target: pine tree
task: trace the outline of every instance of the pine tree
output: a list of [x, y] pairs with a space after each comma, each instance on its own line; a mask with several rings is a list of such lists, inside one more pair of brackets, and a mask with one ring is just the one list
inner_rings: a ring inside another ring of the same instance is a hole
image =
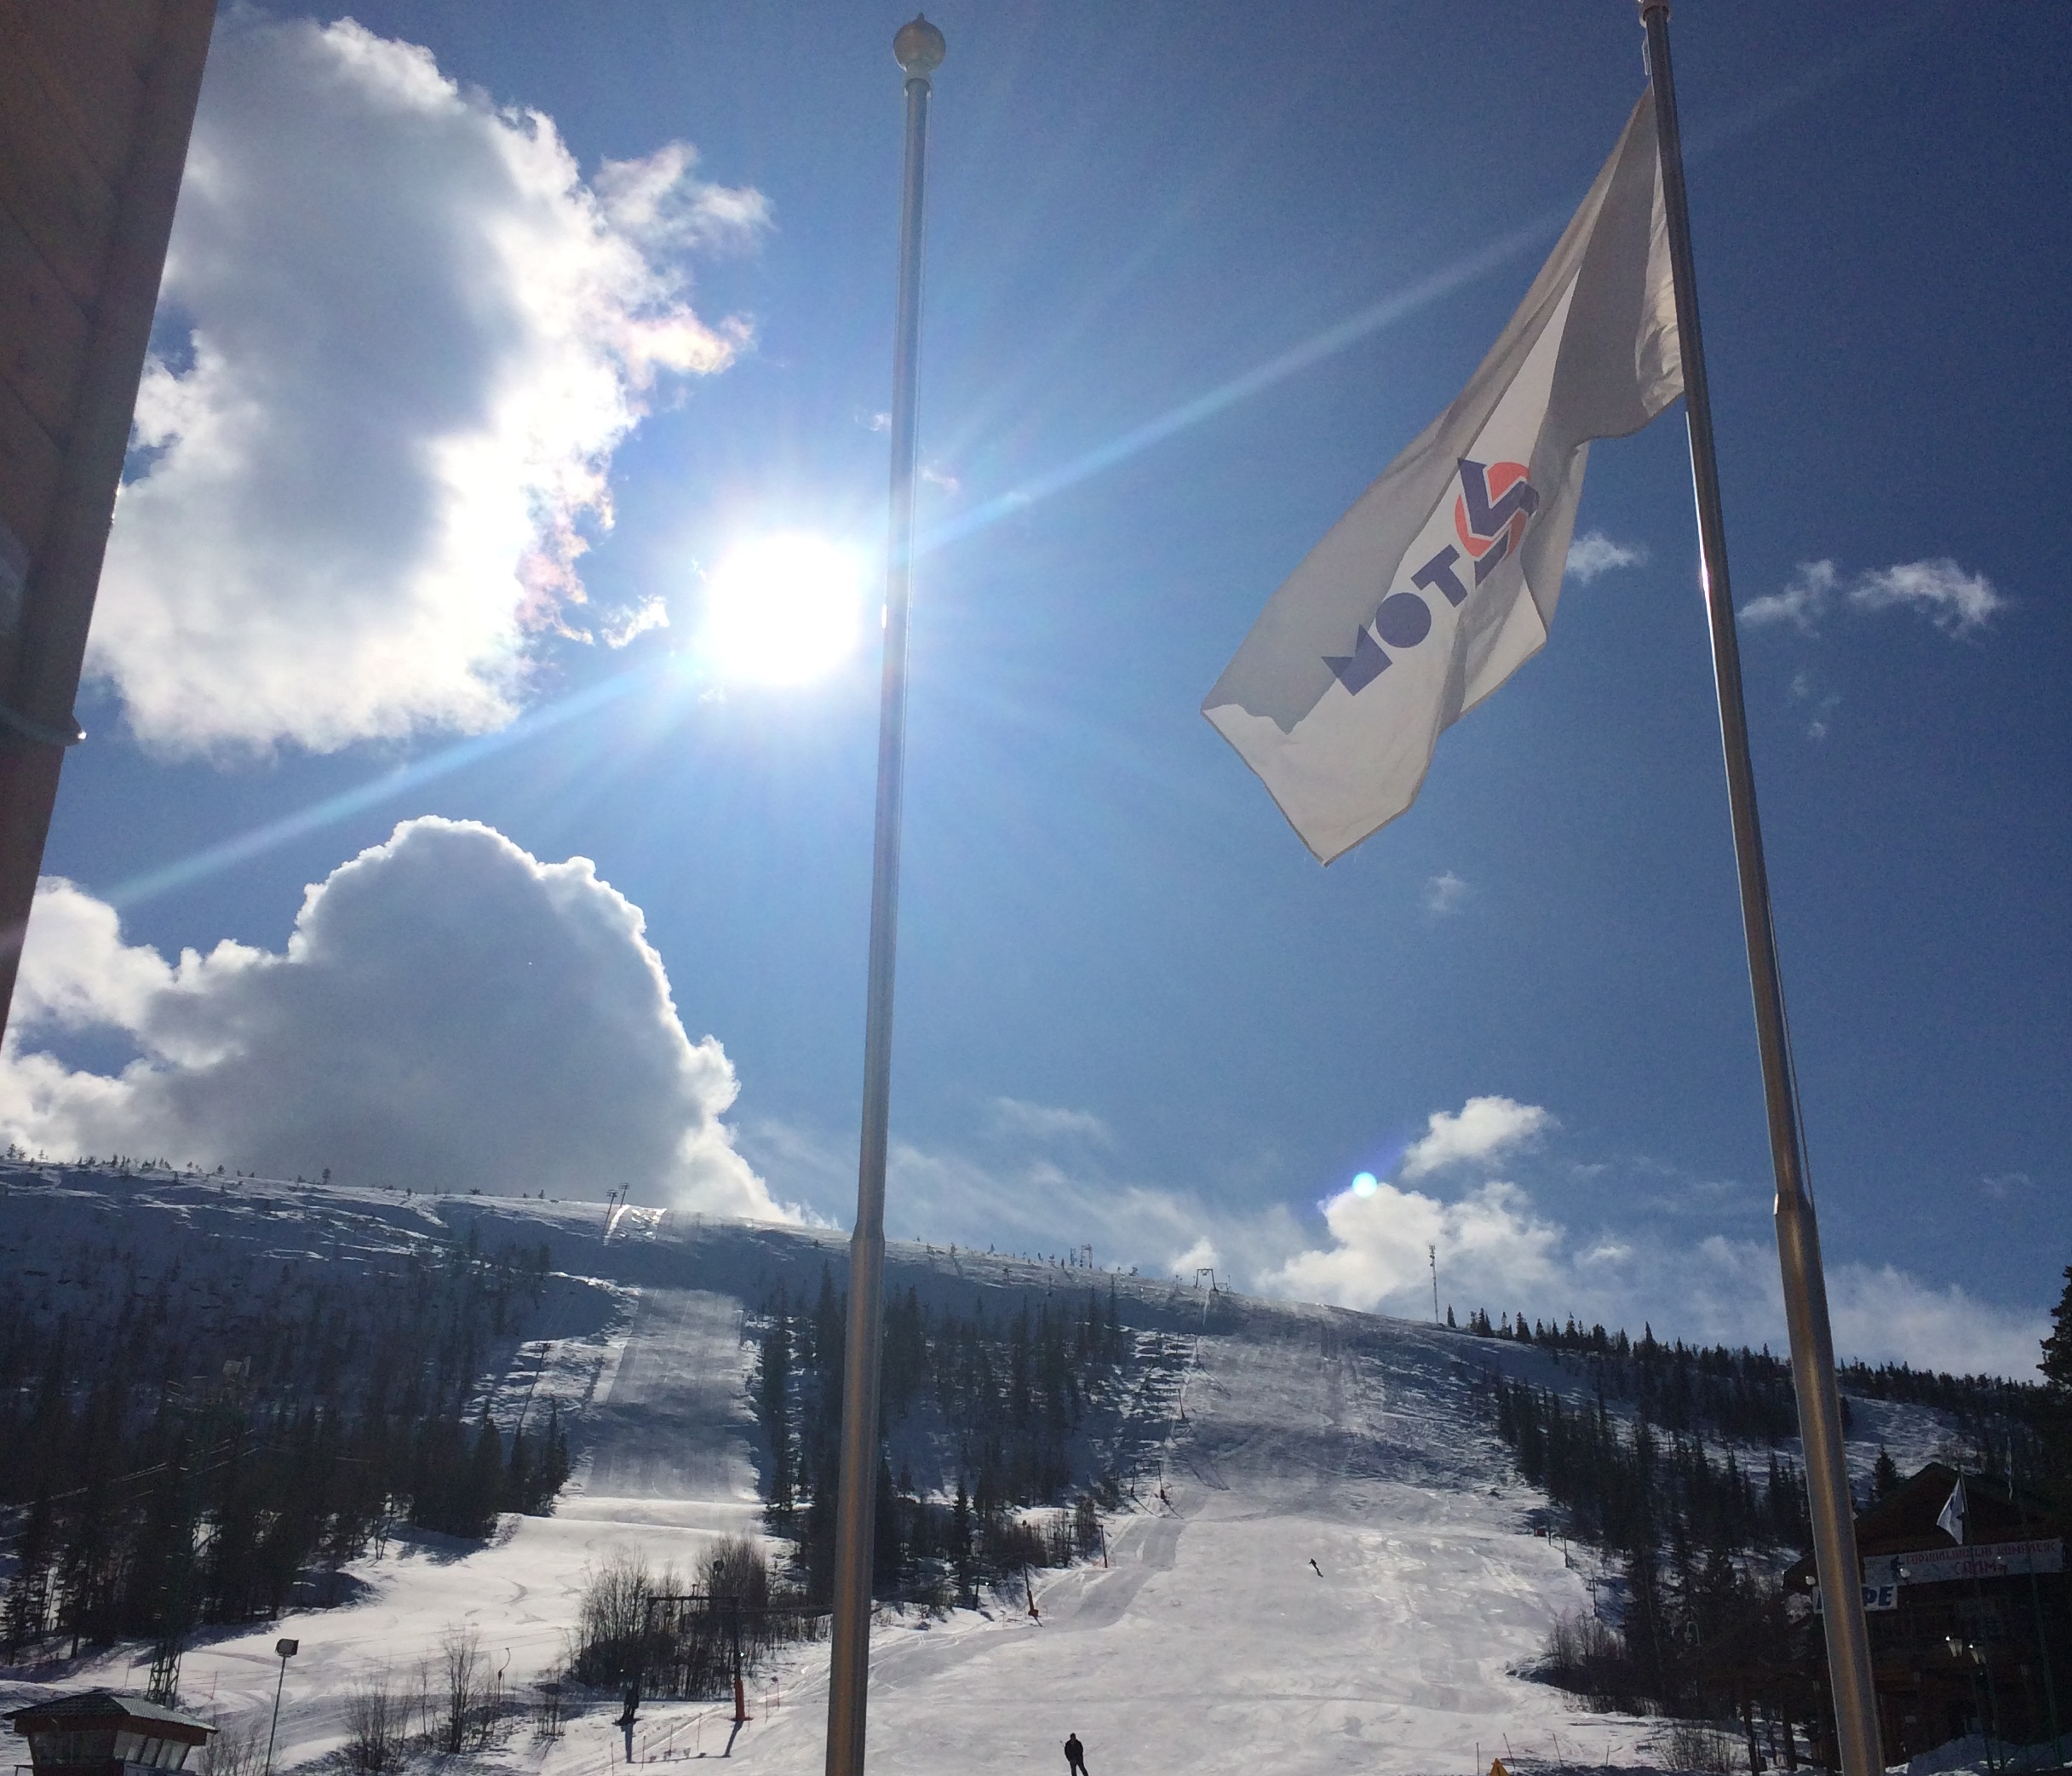
[[485, 1404], [465, 1480], [462, 1503], [457, 1515], [460, 1526], [457, 1532], [474, 1537], [485, 1535], [492, 1525], [498, 1508], [504, 1463], [501, 1436], [491, 1418]]
[[2042, 1359], [2037, 1365], [2049, 1383], [2060, 1390], [2072, 1390], [2072, 1265], [2065, 1267], [2066, 1287], [2058, 1305], [2052, 1311], [2053, 1331], [2042, 1342]]
[[514, 1429], [501, 1490], [500, 1506], [502, 1509], [519, 1513], [531, 1513], [535, 1501], [535, 1484], [531, 1447], [527, 1443], [521, 1426]]
[[549, 1419], [539, 1461], [537, 1509], [543, 1515], [569, 1478], [571, 1463], [565, 1430], [560, 1426], [558, 1400], [550, 1404]]

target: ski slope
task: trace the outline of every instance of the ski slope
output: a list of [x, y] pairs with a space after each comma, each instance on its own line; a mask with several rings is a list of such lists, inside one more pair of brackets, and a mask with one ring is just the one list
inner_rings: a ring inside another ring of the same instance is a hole
[[[1445, 1335], [1369, 1321], [1356, 1345], [1333, 1313], [1248, 1308], [1238, 1328], [1202, 1336], [1176, 1422], [1161, 1502], [1121, 1523], [1111, 1538], [1111, 1566], [1055, 1574], [1036, 1589], [1040, 1622], [1013, 1612], [932, 1627], [902, 1623], [881, 1636], [872, 1669], [872, 1747], [889, 1768], [944, 1775], [979, 1767], [1052, 1768], [1068, 1731], [1079, 1733], [1095, 1775], [1139, 1771], [1467, 1771], [1510, 1743], [1546, 1755], [1571, 1749], [1593, 1763], [1634, 1757], [1638, 1723], [1577, 1713], [1559, 1693], [1518, 1678], [1557, 1613], [1588, 1606], [1583, 1579], [1523, 1521], [1530, 1498], [1504, 1486], [1498, 1451], [1472, 1424], [1463, 1365]], [[821, 1683], [809, 1669], [786, 1710], [736, 1744], [734, 1757], [787, 1773], [819, 1767]]]
[[[1275, 1770], [1308, 1776], [1485, 1771], [1493, 1754], [1597, 1765], [1649, 1763], [1655, 1723], [1582, 1712], [1568, 1695], [1523, 1677], [1558, 1616], [1592, 1607], [1583, 1555], [1532, 1532], [1541, 1497], [1517, 1484], [1472, 1389], [1493, 1365], [1551, 1381], [1558, 1370], [1542, 1352], [1404, 1322], [1119, 1279], [1132, 1319], [1173, 1354], [1143, 1404], [1148, 1480], [1108, 1525], [1109, 1563], [1036, 1576], [1033, 1617], [1019, 1595], [940, 1618], [885, 1611], [874, 1634], [870, 1739], [875, 1764], [911, 1776], [1058, 1771], [1068, 1731], [1084, 1740], [1091, 1776]], [[488, 1547], [407, 1532], [350, 1570], [365, 1588], [360, 1601], [192, 1645], [181, 1675], [188, 1704], [262, 1726], [273, 1702], [278, 1635], [301, 1642], [286, 1675], [276, 1767], [336, 1762], [352, 1689], [379, 1677], [409, 1690], [455, 1628], [473, 1628], [507, 1693], [521, 1693], [562, 1658], [588, 1572], [621, 1549], [687, 1576], [715, 1536], [760, 1532], [743, 1314], [779, 1280], [799, 1299], [846, 1251], [832, 1236], [793, 1229], [680, 1225], [663, 1214], [532, 1200], [356, 1198], [316, 1187], [271, 1187], [265, 1217], [240, 1216], [236, 1195], [132, 1180], [121, 1202], [89, 1203], [95, 1187], [71, 1175], [29, 1216], [40, 1229], [117, 1212], [132, 1231], [153, 1212], [209, 1219], [211, 1250], [286, 1250], [292, 1215], [364, 1238], [447, 1237], [478, 1216], [499, 1237], [550, 1240], [565, 1290], [543, 1325], [485, 1382], [500, 1417], [558, 1399], [578, 1430], [578, 1468], [553, 1518], [509, 1518]], [[751, 1722], [733, 1733], [730, 1707], [659, 1702], [623, 1735], [600, 1706], [543, 1743], [521, 1721], [483, 1766], [563, 1776], [723, 1756], [772, 1776], [805, 1776], [823, 1767], [825, 1643], [793, 1647], [751, 1687]], [[1088, 1273], [901, 1244], [890, 1250], [888, 1283], [938, 1299], [1087, 1286]], [[130, 1647], [64, 1675], [66, 1683], [142, 1684], [149, 1649]], [[1880, 1408], [1870, 1435], [1908, 1445], [1933, 1434], [1933, 1416]], [[40, 1189], [17, 1180], [3, 1208], [9, 1218]], [[9, 1704], [40, 1692], [0, 1684]]]

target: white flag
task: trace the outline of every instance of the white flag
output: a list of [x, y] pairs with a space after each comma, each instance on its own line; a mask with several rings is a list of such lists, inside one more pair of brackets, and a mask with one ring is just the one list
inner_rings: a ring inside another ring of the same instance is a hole
[[1408, 808], [1422, 783], [1438, 735], [1543, 646], [1556, 607], [1590, 440], [1636, 432], [1682, 393], [1682, 381], [1651, 89], [1641, 97], [1616, 147], [1503, 334], [1460, 397], [1389, 467], [1279, 589], [1203, 704], [1203, 712], [1263, 780], [1306, 844], [1327, 864]]
[[1966, 1503], [1963, 1482], [1960, 1475], [1937, 1520], [1937, 1526], [1949, 1534], [1956, 1544], [1963, 1545], [1966, 1538]]

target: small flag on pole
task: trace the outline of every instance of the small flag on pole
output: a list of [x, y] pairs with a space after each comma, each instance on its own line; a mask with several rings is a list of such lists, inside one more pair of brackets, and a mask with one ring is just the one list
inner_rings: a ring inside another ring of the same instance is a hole
[[1956, 1544], [1964, 1545], [1966, 1539], [1967, 1507], [1963, 1481], [1960, 1475], [1937, 1519], [1937, 1526], [1949, 1534]]
[[1651, 88], [1517, 313], [1463, 393], [1383, 474], [1280, 588], [1203, 704], [1203, 713], [1260, 777], [1303, 841], [1327, 864], [1406, 809], [1421, 787], [1438, 733], [1488, 695], [1544, 644], [1558, 595], [1590, 440], [1637, 432], [1683, 391]]

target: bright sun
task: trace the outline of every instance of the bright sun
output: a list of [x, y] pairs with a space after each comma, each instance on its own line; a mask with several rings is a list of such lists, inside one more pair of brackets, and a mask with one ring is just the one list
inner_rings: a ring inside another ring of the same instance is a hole
[[707, 578], [705, 647], [723, 675], [774, 684], [801, 684], [824, 676], [848, 658], [859, 641], [863, 601], [861, 566], [855, 554], [824, 538], [799, 533], [763, 537], [736, 548]]

